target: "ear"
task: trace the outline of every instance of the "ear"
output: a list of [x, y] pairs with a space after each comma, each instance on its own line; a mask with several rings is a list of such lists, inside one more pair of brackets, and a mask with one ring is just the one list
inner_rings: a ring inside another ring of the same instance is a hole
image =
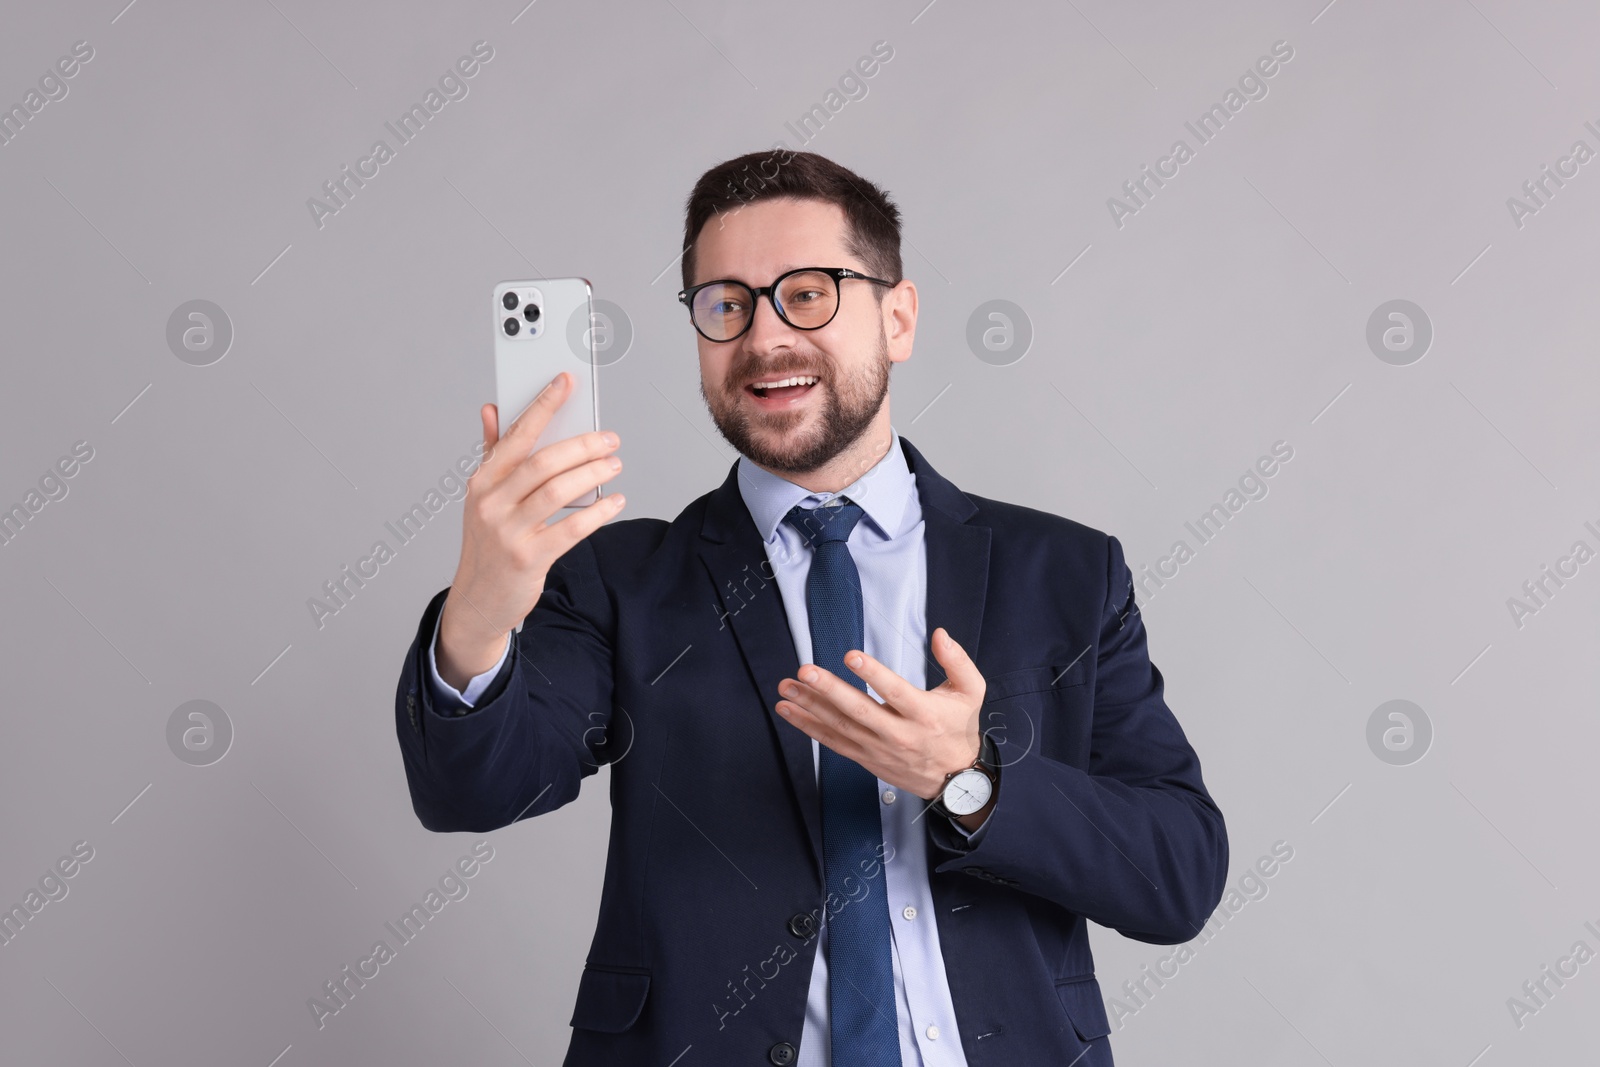
[[916, 324], [918, 305], [918, 296], [915, 284], [908, 279], [904, 279], [885, 295], [882, 306], [884, 330], [887, 342], [889, 359], [894, 362], [903, 362], [911, 356]]

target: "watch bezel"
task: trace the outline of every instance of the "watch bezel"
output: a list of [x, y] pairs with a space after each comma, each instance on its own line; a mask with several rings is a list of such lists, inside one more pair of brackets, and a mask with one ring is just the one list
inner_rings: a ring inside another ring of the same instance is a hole
[[[989, 735], [985, 732], [980, 738], [980, 752], [974, 763], [950, 775], [945, 785], [931, 803], [934, 808], [947, 817], [956, 818], [975, 813], [989, 802], [998, 786], [997, 749]], [[970, 812], [955, 812], [945, 802], [946, 794], [959, 777], [968, 773], [976, 773], [987, 779], [991, 792], [984, 802]]]
[[[946, 814], [957, 817], [973, 814], [982, 809], [993, 795], [995, 781], [988, 773], [975, 767], [968, 767], [957, 773], [947, 782], [939, 798], [940, 807]], [[967, 811], [956, 810], [947, 799], [959, 785], [958, 795], [963, 798], [972, 796], [976, 791], [962, 782], [969, 779], [970, 775], [985, 783], [989, 792], [978, 804]]]

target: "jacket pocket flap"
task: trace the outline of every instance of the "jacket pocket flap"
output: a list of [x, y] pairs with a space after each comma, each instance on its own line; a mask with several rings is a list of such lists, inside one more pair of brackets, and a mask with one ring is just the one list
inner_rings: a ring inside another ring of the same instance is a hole
[[643, 973], [631, 973], [607, 970], [586, 966], [581, 976], [574, 1012], [569, 1025], [573, 1027], [612, 1033], [624, 1031], [634, 1024], [641, 1013], [649, 987], [650, 975]]
[[1060, 982], [1056, 987], [1059, 999], [1077, 1034], [1084, 1042], [1108, 1035], [1111, 1029], [1098, 983], [1094, 977]]
[[1070, 665], [1054, 666], [1038, 666], [1005, 672], [986, 679], [985, 701], [997, 701], [1009, 697], [1084, 684], [1086, 679], [1088, 663], [1081, 657]]

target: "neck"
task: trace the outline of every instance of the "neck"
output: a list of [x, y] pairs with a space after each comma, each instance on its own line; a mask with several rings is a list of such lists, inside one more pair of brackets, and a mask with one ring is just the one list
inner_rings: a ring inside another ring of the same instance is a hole
[[883, 458], [894, 444], [894, 436], [890, 426], [887, 399], [882, 409], [867, 430], [850, 447], [826, 464], [816, 469], [798, 474], [774, 470], [759, 464], [763, 469], [792, 482], [814, 493], [837, 493], [854, 483]]

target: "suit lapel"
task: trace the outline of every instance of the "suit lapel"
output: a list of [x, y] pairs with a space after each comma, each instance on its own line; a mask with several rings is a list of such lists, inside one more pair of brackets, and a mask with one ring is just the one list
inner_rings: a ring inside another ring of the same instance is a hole
[[978, 658], [987, 587], [991, 534], [989, 527], [968, 525], [967, 521], [977, 510], [977, 506], [948, 480], [940, 476], [905, 437], [900, 438], [910, 468], [915, 475], [922, 508], [927, 562], [927, 601], [926, 690], [943, 683], [946, 674], [931, 652], [931, 635], [935, 628], [943, 626], [975, 662]]
[[822, 878], [820, 796], [816, 780], [811, 738], [777, 714], [778, 686], [782, 678], [798, 676], [799, 662], [776, 578], [767, 577], [771, 569], [761, 537], [738, 489], [736, 462], [722, 485], [709, 496], [699, 553], [718, 595], [723, 624], [732, 629], [741, 654], [757, 690], [759, 700], [779, 744], [789, 782], [810, 841], [818, 878]]
[[[720, 487], [709, 494], [701, 532], [700, 557], [717, 592], [722, 622], [732, 630], [782, 754], [785, 770], [811, 845], [818, 878], [822, 878], [821, 806], [810, 737], [775, 712], [780, 680], [796, 676], [800, 666], [778, 584], [766, 575], [770, 569], [763, 543], [738, 488], [736, 462]], [[990, 546], [990, 529], [965, 524], [978, 507], [938, 473], [903, 436], [899, 439], [916, 482], [923, 513], [927, 568], [926, 618], [929, 632], [943, 625], [975, 660], [983, 619]], [[944, 681], [944, 671], [925, 646], [926, 689]]]

